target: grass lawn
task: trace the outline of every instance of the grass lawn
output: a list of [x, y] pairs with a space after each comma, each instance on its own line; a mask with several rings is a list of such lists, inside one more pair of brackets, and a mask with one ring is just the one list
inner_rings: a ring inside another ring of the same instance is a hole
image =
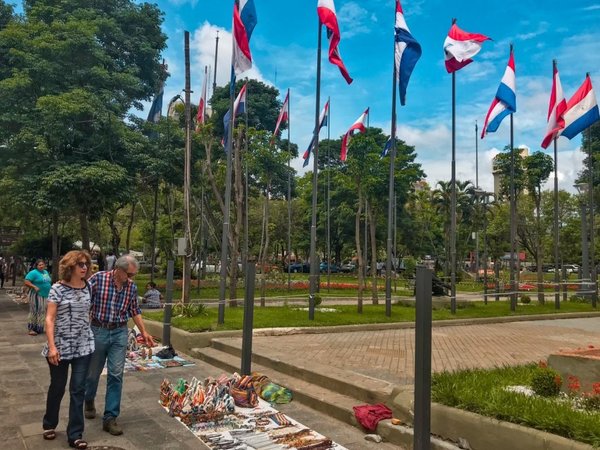
[[556, 434], [595, 446], [600, 446], [600, 411], [589, 412], [574, 410], [569, 403], [536, 396], [531, 397], [503, 390], [506, 386], [517, 385], [528, 386], [537, 366], [531, 363], [530, 365], [500, 368], [489, 370], [467, 370], [434, 374], [432, 381], [432, 401], [469, 411]]
[[[357, 324], [408, 322], [415, 320], [415, 308], [411, 306], [393, 305], [391, 318], [385, 317], [385, 304], [373, 305], [364, 303], [363, 314], [358, 314], [356, 305], [324, 306], [328, 309], [335, 309], [335, 312], [322, 312], [317, 310], [313, 321], [308, 320], [308, 311], [289, 306], [254, 307], [254, 328], [291, 327], [312, 327]], [[481, 302], [471, 302], [458, 305], [457, 313], [453, 316], [447, 307], [442, 307], [433, 311], [433, 320], [494, 317], [539, 314], [552, 314], [558, 312], [585, 312], [593, 310], [591, 305], [585, 303], [565, 302], [561, 304], [561, 309], [557, 311], [554, 307], [553, 302], [548, 302], [544, 305], [533, 303], [526, 305], [518, 304], [516, 312], [511, 312], [507, 301], [493, 301], [485, 305]], [[228, 307], [225, 310], [225, 324], [217, 325], [217, 308], [206, 308], [203, 314], [192, 317], [173, 317], [172, 322], [174, 327], [193, 332], [212, 330], [237, 330], [242, 329], [243, 319], [243, 307], [234, 308]], [[144, 311], [144, 317], [157, 321], [162, 321], [163, 311], [153, 312]]]

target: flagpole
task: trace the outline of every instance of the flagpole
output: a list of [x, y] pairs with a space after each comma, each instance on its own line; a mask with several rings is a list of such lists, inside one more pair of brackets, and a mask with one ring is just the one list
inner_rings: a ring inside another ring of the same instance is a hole
[[394, 208], [393, 201], [395, 201], [395, 188], [394, 184], [395, 172], [396, 142], [396, 100], [397, 78], [397, 70], [395, 60], [395, 39], [394, 42], [394, 54], [393, 75], [392, 92], [391, 133], [391, 145], [389, 171], [388, 200], [388, 221], [387, 244], [386, 251], [387, 255], [386, 262], [386, 280], [385, 316], [391, 317], [391, 277], [392, 263], [391, 265], [393, 232]]
[[[451, 224], [450, 234], [451, 268], [451, 313], [456, 315], [456, 156], [455, 158], [456, 150], [456, 93], [456, 75], [454, 70], [452, 73], [452, 126], [451, 171]], [[456, 24], [456, 19], [452, 19], [452, 25]]]
[[[245, 173], [244, 196], [244, 238], [243, 261], [242, 260], [245, 286], [248, 282], [247, 262], [249, 257], [249, 219], [248, 215], [249, 211], [249, 193], [248, 170], [249, 153], [248, 140], [248, 119], [249, 91], [247, 86], [246, 91], [245, 124], [245, 154], [244, 163]], [[264, 269], [262, 267], [261, 274]]]
[[[559, 223], [558, 210], [559, 206], [558, 175], [558, 160], [557, 156], [558, 152], [557, 147], [557, 137], [553, 138], [554, 158], [554, 214], [553, 221], [555, 272], [554, 276], [555, 288], [555, 309], [560, 309], [560, 278], [559, 267], [560, 263], [559, 256], [560, 258], [559, 243]], [[553, 59], [553, 78], [555, 72], [557, 69], [557, 61]]]
[[231, 68], [230, 91], [230, 110], [231, 112], [229, 120], [228, 137], [225, 150], [226, 154], [226, 174], [225, 183], [224, 212], [222, 232], [221, 249], [220, 285], [219, 292], [218, 319], [218, 324], [224, 324], [225, 302], [226, 288], [227, 268], [228, 250], [230, 226], [230, 210], [232, 182], [232, 162], [233, 140], [233, 120], [235, 116], [234, 105], [235, 82], [236, 78], [233, 67]]
[[191, 238], [190, 204], [191, 178], [191, 90], [190, 71], [189, 32], [185, 31], [184, 35], [185, 67], [185, 130], [186, 130], [184, 170], [184, 209], [185, 231], [185, 252], [183, 264], [183, 278], [182, 301], [186, 304], [190, 299], [191, 275], [191, 253], [192, 249]]
[[[330, 158], [330, 153], [331, 145], [328, 145], [327, 152], [327, 195], [326, 199], [327, 207], [327, 287], [328, 293], [330, 290], [330, 278], [331, 272], [330, 267], [331, 263], [330, 232], [330, 173], [331, 169]], [[330, 140], [330, 135], [331, 123], [330, 116], [331, 110], [330, 97], [328, 97], [329, 108], [328, 109], [328, 119], [327, 136], [329, 142]]]
[[219, 32], [217, 29], [216, 36], [215, 52], [214, 65], [213, 88], [213, 96], [214, 94], [216, 89], [217, 71], [218, 48], [219, 46]]
[[320, 124], [319, 123], [320, 101], [320, 86], [321, 64], [322, 26], [319, 18], [318, 25], [317, 71], [316, 88], [315, 125], [314, 135], [313, 166], [312, 206], [310, 249], [310, 278], [309, 301], [309, 320], [314, 320], [315, 299], [315, 295], [317, 291], [317, 279], [319, 270], [316, 252], [316, 227], [317, 205], [318, 158], [318, 151]]
[[[589, 198], [590, 230], [590, 236], [589, 240], [590, 244], [591, 272], [590, 270], [593, 291], [592, 296], [592, 307], [597, 308], [597, 299], [598, 295], [597, 284], [597, 274], [595, 257], [594, 236], [595, 232], [594, 227], [594, 180], [593, 167], [594, 165], [591, 141], [592, 137], [591, 126], [588, 130], [588, 160], [589, 180], [588, 182], [589, 186], [588, 190]], [[589, 73], [587, 73], [585, 77], [589, 77]]]
[[512, 112], [510, 115], [510, 147], [511, 151], [510, 166], [510, 253], [510, 287], [511, 291], [510, 298], [511, 299], [510, 306], [510, 311], [516, 311], [517, 297], [516, 274], [515, 276], [516, 262], [516, 200], [515, 177], [515, 156], [514, 141], [513, 118]]
[[291, 291], [291, 234], [292, 222], [291, 191], [291, 159], [290, 136], [290, 118], [291, 114], [290, 101], [290, 90], [288, 87], [287, 98], [287, 107], [288, 111], [287, 118], [287, 133], [288, 169], [288, 206], [288, 238], [287, 243], [288, 265], [288, 297]]
[[[478, 228], [475, 232], [475, 278], [476, 284], [479, 280], [479, 268], [480, 264], [479, 257], [479, 231]], [[475, 148], [476, 180], [475, 185], [477, 190], [479, 190], [479, 178], [478, 171], [479, 173], [478, 150], [478, 124], [476, 119], [475, 124]], [[476, 200], [477, 203], [477, 197]]]

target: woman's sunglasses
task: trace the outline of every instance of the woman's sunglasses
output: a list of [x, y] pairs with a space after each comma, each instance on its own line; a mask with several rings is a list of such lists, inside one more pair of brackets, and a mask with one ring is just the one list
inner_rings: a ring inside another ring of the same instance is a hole
[[78, 262], [77, 265], [79, 268], [87, 268], [88, 266], [89, 265], [85, 262]]

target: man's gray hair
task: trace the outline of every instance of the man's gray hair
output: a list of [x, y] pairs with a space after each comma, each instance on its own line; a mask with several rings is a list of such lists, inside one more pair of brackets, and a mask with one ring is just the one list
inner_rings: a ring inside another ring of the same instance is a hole
[[136, 258], [133, 256], [129, 254], [124, 254], [117, 259], [115, 263], [115, 268], [121, 269], [127, 272], [129, 269], [129, 265], [133, 265], [137, 271], [139, 268], [139, 264]]

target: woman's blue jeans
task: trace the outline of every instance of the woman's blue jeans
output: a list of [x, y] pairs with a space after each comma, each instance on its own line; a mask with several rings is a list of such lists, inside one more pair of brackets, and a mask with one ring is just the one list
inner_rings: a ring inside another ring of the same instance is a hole
[[123, 374], [127, 347], [128, 329], [126, 326], [118, 328], [112, 329], [103, 328], [92, 326], [95, 338], [95, 350], [90, 363], [88, 376], [86, 382], [85, 401], [93, 401], [96, 396], [99, 381], [105, 362], [107, 366], [107, 383], [105, 401], [105, 408], [103, 416], [103, 421], [119, 417], [123, 380]]

